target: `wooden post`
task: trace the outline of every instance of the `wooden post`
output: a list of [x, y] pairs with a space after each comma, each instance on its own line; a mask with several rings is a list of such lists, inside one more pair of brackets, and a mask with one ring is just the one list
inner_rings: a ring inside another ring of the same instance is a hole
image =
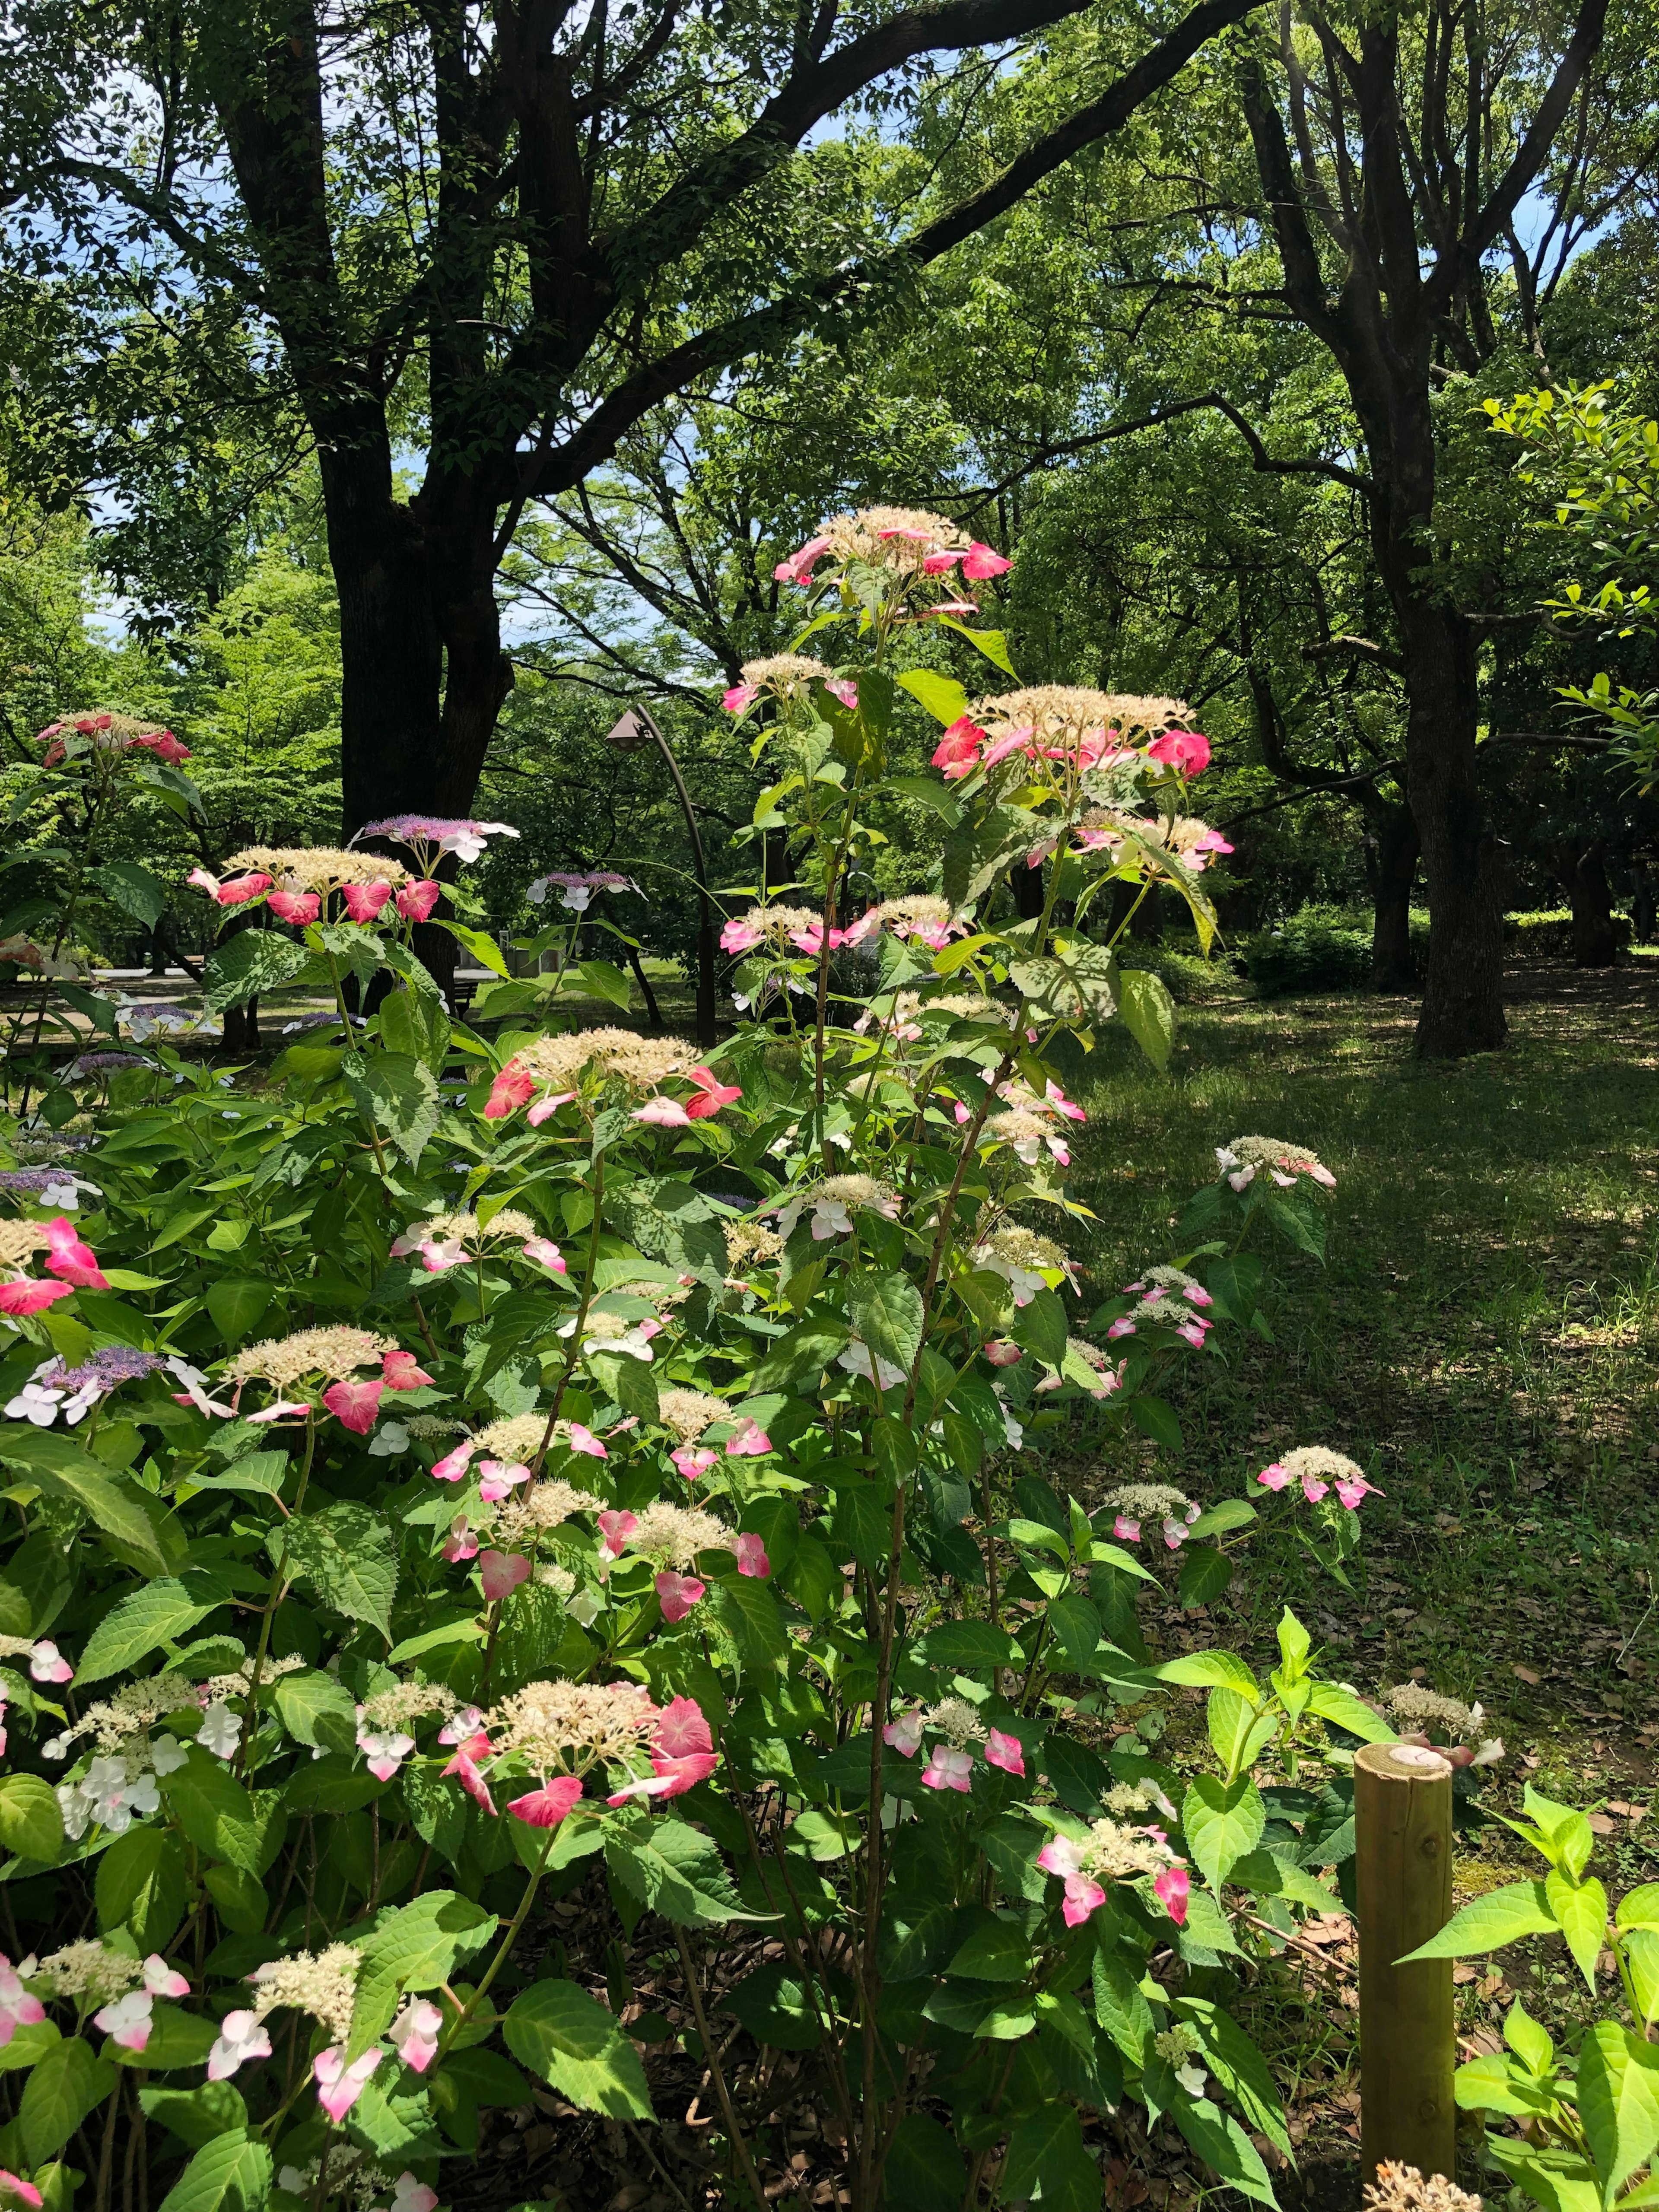
[[1362, 2100], [1362, 2179], [1369, 2183], [1381, 2160], [1408, 2162], [1425, 2175], [1455, 2178], [1455, 2108], [1453, 2087], [1455, 2052], [1451, 1960], [1394, 1964], [1440, 1931], [1452, 1915], [1451, 1765], [1432, 1749], [1389, 1743], [1362, 1747], [1354, 1763]]

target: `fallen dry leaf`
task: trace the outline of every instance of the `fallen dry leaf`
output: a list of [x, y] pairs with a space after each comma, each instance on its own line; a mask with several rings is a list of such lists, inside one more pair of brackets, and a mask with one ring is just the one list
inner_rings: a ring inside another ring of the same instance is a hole
[[1536, 1671], [1518, 1662], [1512, 1662], [1511, 1670], [1515, 1676], [1530, 1686], [1537, 1686], [1542, 1678]]
[[1602, 1836], [1609, 1836], [1618, 1832], [1618, 1823], [1605, 1814], [1597, 1813], [1589, 1815], [1589, 1824], [1594, 1833]]

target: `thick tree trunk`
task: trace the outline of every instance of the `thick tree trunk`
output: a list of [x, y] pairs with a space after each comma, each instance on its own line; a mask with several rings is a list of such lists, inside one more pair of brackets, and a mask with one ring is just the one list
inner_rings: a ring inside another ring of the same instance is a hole
[[1502, 1047], [1508, 1033], [1501, 999], [1503, 944], [1493, 843], [1480, 793], [1475, 752], [1477, 707], [1474, 650], [1468, 623], [1443, 605], [1401, 606], [1395, 602], [1402, 635], [1408, 706], [1407, 743], [1408, 797], [1421, 840], [1431, 921], [1430, 951], [1416, 1042], [1421, 1057], [1449, 1058]]
[[1418, 979], [1410, 942], [1410, 909], [1420, 850], [1420, 840], [1410, 805], [1375, 800], [1368, 809], [1370, 817], [1364, 843], [1365, 868], [1373, 901], [1372, 988], [1381, 994], [1413, 994], [1418, 988]]
[[1574, 964], [1583, 969], [1607, 968], [1617, 965], [1619, 945], [1605, 864], [1605, 848], [1601, 842], [1572, 841], [1558, 847], [1558, 871], [1569, 895], [1572, 914], [1572, 951]]

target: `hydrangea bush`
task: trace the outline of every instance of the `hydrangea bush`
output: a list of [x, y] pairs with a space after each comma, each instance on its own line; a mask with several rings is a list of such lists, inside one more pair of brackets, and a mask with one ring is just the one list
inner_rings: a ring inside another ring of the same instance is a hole
[[[765, 2206], [783, 2082], [823, 2112], [853, 2205], [1097, 2204], [1103, 2184], [1080, 2117], [1136, 2100], [1245, 2195], [1274, 2202], [1257, 2139], [1291, 2150], [1271, 2070], [1227, 2008], [1228, 1977], [1334, 1899], [1320, 1871], [1345, 1855], [1343, 1792], [1296, 1789], [1297, 1757], [1393, 1733], [1352, 1690], [1320, 1677], [1306, 1632], [1287, 1611], [1268, 1680], [1218, 1650], [1151, 1664], [1135, 1603], [1167, 1571], [1189, 1607], [1220, 1593], [1261, 1504], [1303, 1518], [1337, 1565], [1368, 1484], [1352, 1462], [1304, 1449], [1208, 1510], [1164, 1481], [1082, 1503], [1045, 1480], [1033, 1447], [1059, 1423], [1181, 1442], [1160, 1378], [1265, 1320], [1263, 1235], [1317, 1250], [1323, 1164], [1286, 1140], [1235, 1138], [1162, 1259], [1091, 1309], [1066, 1240], [1088, 1217], [1065, 1180], [1084, 1122], [1054, 1055], [1120, 1018], [1155, 1060], [1168, 1058], [1173, 1010], [1156, 977], [1121, 969], [1098, 924], [1107, 886], [1172, 887], [1211, 933], [1201, 866], [1219, 842], [1187, 809], [1208, 750], [1178, 702], [1045, 686], [971, 700], [915, 650], [943, 627], [1004, 665], [970, 587], [1006, 564], [935, 517], [883, 509], [836, 522], [780, 571], [807, 599], [801, 650], [749, 669], [726, 705], [775, 772], [756, 826], [785, 835], [793, 881], [727, 924], [748, 1018], [714, 1054], [621, 1027], [484, 1036], [453, 1018], [414, 948], [416, 924], [449, 928], [501, 973], [495, 946], [447, 913], [439, 860], [465, 865], [503, 825], [394, 819], [347, 851], [246, 851], [198, 886], [222, 908], [270, 919], [224, 937], [207, 970], [212, 1012], [283, 982], [325, 989], [336, 1009], [234, 1090], [156, 1031], [136, 1066], [54, 1079], [58, 1122], [16, 1124], [0, 1224], [0, 1441], [13, 1510], [1, 1572], [0, 2204], [295, 2211], [338, 2203], [433, 2212], [477, 2150], [481, 2112], [535, 2102], [649, 2130], [688, 2080], [709, 2106], [726, 2200]], [[949, 832], [934, 884], [862, 912], [849, 891], [889, 799], [921, 791]], [[1108, 1714], [1207, 1692], [1207, 1758], [1185, 1779]], [[939, 722], [933, 777], [893, 781], [887, 759], [901, 691]], [[550, 1907], [579, 1894], [594, 1940], [573, 1960]], [[1039, 872], [1041, 912], [1001, 918], [1012, 871]], [[629, 1961], [649, 1952], [669, 2009], [642, 2014]], [[605, 883], [547, 876], [574, 917]]]

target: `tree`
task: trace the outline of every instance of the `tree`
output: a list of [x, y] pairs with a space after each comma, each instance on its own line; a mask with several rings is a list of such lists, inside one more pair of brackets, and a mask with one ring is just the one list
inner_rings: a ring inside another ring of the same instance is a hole
[[[268, 380], [273, 411], [291, 400], [314, 441], [340, 607], [346, 827], [404, 807], [466, 812], [512, 673], [496, 610], [495, 573], [528, 501], [574, 488], [665, 396], [810, 325], [888, 295], [1084, 147], [1114, 130], [1253, 0], [1202, 0], [1150, 46], [1129, 13], [1079, 53], [1085, 92], [976, 187], [905, 234], [883, 188], [891, 156], [881, 140], [804, 142], [837, 113], [905, 114], [925, 60], [1024, 39], [1077, 13], [1080, 0], [942, 0], [842, 22], [835, 0], [811, 8], [753, 0], [713, 15], [684, 15], [678, 0], [410, 4], [325, 11], [312, 0], [153, 10], [137, 0], [118, 19], [22, 0], [5, 98], [12, 252], [37, 283], [66, 261], [78, 286], [88, 264], [138, 303], [146, 343], [157, 323], [179, 334], [185, 361], [195, 321], [221, 338], [227, 297], [280, 358]], [[412, 447], [425, 453], [420, 487], [405, 497], [399, 467]]]
[[[1390, 13], [1345, 19], [1315, 14], [1304, 34], [1285, 10], [1276, 57], [1253, 45], [1241, 60], [1240, 85], [1266, 209], [1279, 249], [1282, 302], [1329, 351], [1342, 373], [1363, 436], [1366, 472], [1344, 471], [1364, 493], [1372, 550], [1393, 615], [1407, 698], [1407, 786], [1423, 850], [1433, 931], [1417, 1047], [1425, 1055], [1455, 1055], [1503, 1043], [1501, 909], [1476, 761], [1480, 611], [1462, 606], [1430, 557], [1437, 522], [1436, 370], [1474, 368], [1497, 349], [1482, 264], [1503, 245], [1535, 295], [1536, 262], [1521, 248], [1516, 226], [1522, 197], [1541, 192], [1559, 229], [1582, 182], [1576, 162], [1551, 166], [1552, 148], [1576, 107], [1585, 115], [1607, 0], [1583, 0], [1571, 36], [1552, 70], [1530, 70], [1531, 17], [1492, 22], [1468, 0], [1433, 0], [1413, 26]], [[1532, 115], [1522, 121], [1517, 80], [1537, 76]]]

